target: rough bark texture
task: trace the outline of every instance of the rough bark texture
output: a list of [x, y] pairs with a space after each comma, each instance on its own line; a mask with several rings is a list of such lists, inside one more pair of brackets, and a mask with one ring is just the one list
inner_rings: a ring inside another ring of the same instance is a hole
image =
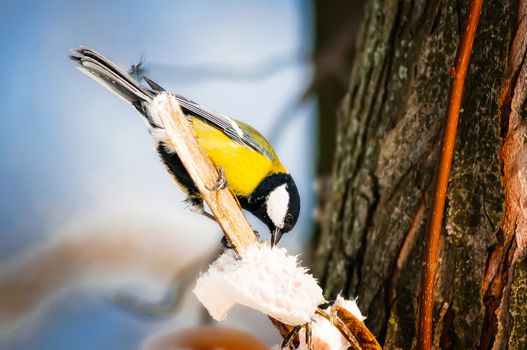
[[[431, 201], [441, 133], [448, 100], [450, 73], [468, 3], [464, 1], [404, 0], [371, 0], [366, 5], [366, 18], [358, 40], [349, 89], [338, 115], [336, 153], [334, 159], [331, 198], [325, 210], [325, 220], [317, 249], [314, 270], [323, 283], [328, 299], [342, 291], [347, 296], [357, 296], [362, 311], [368, 315], [367, 324], [387, 350], [415, 348], [418, 297], [427, 220]], [[527, 83], [525, 1], [505, 0], [485, 1], [467, 78], [449, 187], [441, 256], [435, 299], [434, 345], [446, 349], [527, 348], [526, 294], [527, 270], [525, 251], [527, 228], [527, 106], [525, 102]]]

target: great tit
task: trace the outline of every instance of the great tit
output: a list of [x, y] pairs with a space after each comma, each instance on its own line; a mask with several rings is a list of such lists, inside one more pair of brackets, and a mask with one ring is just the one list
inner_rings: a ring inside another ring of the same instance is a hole
[[[271, 246], [277, 244], [284, 233], [290, 231], [297, 222], [300, 209], [300, 197], [293, 178], [282, 164], [270, 143], [255, 129], [244, 123], [214, 112], [184, 97], [174, 94], [187, 118], [198, 142], [223, 174], [230, 189], [238, 199], [243, 209], [250, 212], [267, 225], [271, 233]], [[168, 171], [187, 196], [188, 203], [192, 209], [204, 214], [203, 198], [169, 142], [162, 124], [155, 113], [149, 112], [154, 97], [165, 90], [147, 77], [143, 77], [149, 87], [142, 85], [102, 55], [88, 48], [80, 47], [69, 58], [77, 64], [79, 69], [128, 102], [142, 115], [155, 142], [155, 147]]]

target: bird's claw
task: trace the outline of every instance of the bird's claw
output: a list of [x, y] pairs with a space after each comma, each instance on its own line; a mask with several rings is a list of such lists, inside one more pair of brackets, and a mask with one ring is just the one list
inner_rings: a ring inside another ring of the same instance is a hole
[[201, 215], [217, 223], [217, 221], [214, 215], [207, 212], [206, 212], [202, 202], [193, 202], [192, 198], [187, 198], [186, 201], [189, 209], [193, 212]]
[[232, 243], [227, 237], [228, 236], [224, 235], [223, 236], [221, 240], [221, 243], [225, 249], [234, 249], [234, 245]]
[[221, 167], [218, 168], [219, 173], [219, 177], [215, 184], [212, 188], [209, 188], [210, 191], [218, 191], [224, 189], [228, 187], [228, 183], [225, 174], [225, 170]]

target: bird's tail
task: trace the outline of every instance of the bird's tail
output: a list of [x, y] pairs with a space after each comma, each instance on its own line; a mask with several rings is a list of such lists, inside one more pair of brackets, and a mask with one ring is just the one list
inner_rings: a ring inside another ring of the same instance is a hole
[[128, 74], [119, 68], [109, 60], [100, 54], [93, 50], [85, 47], [80, 47], [79, 49], [73, 50], [74, 54], [68, 57], [74, 62], [77, 63], [78, 67], [81, 71], [94, 79], [123, 99], [134, 106], [141, 114], [145, 115], [144, 107], [143, 103], [152, 101], [153, 97], [157, 94], [154, 90], [143, 87]]

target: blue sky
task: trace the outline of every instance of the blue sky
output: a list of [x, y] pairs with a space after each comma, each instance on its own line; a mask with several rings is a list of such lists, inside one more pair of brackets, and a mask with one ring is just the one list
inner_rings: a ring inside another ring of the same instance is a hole
[[[310, 78], [309, 66], [293, 59], [290, 65], [260, 79], [240, 79], [225, 77], [194, 79], [187, 74], [171, 73], [167, 66], [249, 67], [279, 57], [296, 57], [311, 47], [311, 30], [310, 7], [301, 1], [149, 1], [1, 1], [0, 6], [0, 37], [1, 103], [3, 110], [0, 125], [0, 217], [1, 226], [0, 257], [2, 263], [8, 261], [26, 249], [36, 246], [63, 226], [87, 212], [109, 211], [116, 207], [131, 209], [162, 206], [172, 215], [191, 216], [182, 203], [183, 197], [172, 183], [157, 158], [144, 125], [133, 109], [76, 70], [67, 57], [69, 49], [81, 45], [91, 46], [124, 67], [136, 62], [141, 54], [145, 54], [151, 77], [165, 87], [223, 113], [251, 124], [265, 135], [283, 110], [301, 91]], [[156, 325], [135, 319], [97, 295], [86, 292], [78, 292], [52, 304], [29, 330], [0, 339], [1, 348], [34, 349], [128, 349], [135, 346]], [[303, 201], [301, 220], [294, 234], [283, 239], [286, 245], [296, 248], [309, 231], [312, 202], [311, 185], [314, 155], [313, 138], [313, 103], [297, 110], [298, 116], [284, 131], [282, 138], [275, 143], [281, 159], [297, 181]], [[260, 232], [266, 231], [256, 224]]]

